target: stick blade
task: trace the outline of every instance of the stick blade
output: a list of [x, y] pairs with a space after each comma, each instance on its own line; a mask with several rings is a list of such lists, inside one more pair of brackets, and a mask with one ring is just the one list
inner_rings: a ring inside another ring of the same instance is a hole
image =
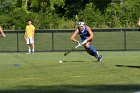
[[67, 56], [71, 51], [70, 49], [69, 51], [64, 53], [64, 56]]
[[64, 53], [64, 57], [65, 56], [68, 54]]

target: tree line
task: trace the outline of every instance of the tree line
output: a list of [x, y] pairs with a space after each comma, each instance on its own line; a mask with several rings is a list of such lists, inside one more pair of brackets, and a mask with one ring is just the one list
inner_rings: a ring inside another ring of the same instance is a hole
[[36, 27], [36, 29], [71, 29], [75, 28], [77, 22], [79, 21], [83, 21], [92, 28], [120, 28], [137, 27], [137, 23], [138, 19], [140, 16], [140, 0], [0, 0], [0, 25], [2, 25], [4, 29], [17, 30], [21, 29], [25, 29], [28, 20], [31, 20]]

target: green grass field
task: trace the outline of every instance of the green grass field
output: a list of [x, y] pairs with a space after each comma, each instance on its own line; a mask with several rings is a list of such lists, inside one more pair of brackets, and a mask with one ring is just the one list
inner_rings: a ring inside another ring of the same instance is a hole
[[[0, 53], [0, 93], [133, 93], [139, 91], [140, 91], [140, 53], [139, 51], [135, 51], [123, 52], [119, 51], [113, 52], [101, 51], [100, 54], [104, 56], [104, 58], [102, 62], [96, 62], [96, 59], [91, 57], [85, 52], [73, 52], [69, 54], [69, 55], [65, 57], [63, 56], [64, 52], [38, 52], [34, 54], [30, 55], [28, 55], [24, 53]], [[59, 59], [63, 61], [63, 63], [59, 63]]]

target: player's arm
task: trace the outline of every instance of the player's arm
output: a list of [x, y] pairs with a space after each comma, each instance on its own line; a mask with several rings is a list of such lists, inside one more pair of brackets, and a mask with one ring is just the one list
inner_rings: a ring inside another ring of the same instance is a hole
[[72, 35], [70, 39], [71, 39], [71, 41], [78, 43], [80, 42], [76, 39], [76, 37], [79, 32], [77, 28], [74, 33]]
[[90, 36], [86, 39], [87, 41], [92, 40], [94, 36], [92, 31], [88, 25], [87, 27], [87, 31], [89, 32]]
[[3, 31], [2, 27], [0, 25], [0, 32], [4, 38], [6, 36]]
[[139, 18], [138, 25], [140, 28], [140, 20]]
[[33, 29], [32, 33], [32, 37], [34, 40], [34, 35], [35, 33]]
[[33, 25], [33, 28], [32, 35], [34, 39], [35, 31], [35, 27]]

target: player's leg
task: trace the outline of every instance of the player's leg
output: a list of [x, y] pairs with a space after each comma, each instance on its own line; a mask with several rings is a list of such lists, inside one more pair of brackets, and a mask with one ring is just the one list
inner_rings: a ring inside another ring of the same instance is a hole
[[30, 38], [26, 38], [26, 43], [28, 47], [28, 53], [31, 53], [31, 47], [30, 42]]
[[33, 49], [35, 49], [34, 38], [32, 38], [32, 43], [31, 41], [32, 45], [32, 52], [33, 54], [35, 50]]
[[29, 39], [30, 39], [30, 44], [31, 52], [34, 53], [34, 40], [31, 36]]
[[35, 46], [33, 42], [32, 47], [32, 51], [34, 54], [34, 48]]
[[87, 53], [91, 55], [92, 56], [93, 56], [97, 59], [99, 55], [98, 56], [98, 51], [95, 51], [97, 50], [93, 48], [93, 46], [88, 47], [84, 46], [86, 51], [87, 51]]
[[31, 53], [31, 44], [28, 44], [28, 53]]
[[101, 61], [103, 57], [102, 56], [98, 54], [98, 52], [94, 47], [94, 46], [90, 44], [90, 42], [86, 43], [88, 44], [84, 44], [86, 45], [84, 46], [86, 51], [88, 51], [86, 52], [92, 56], [93, 56], [98, 60], [96, 61]]

